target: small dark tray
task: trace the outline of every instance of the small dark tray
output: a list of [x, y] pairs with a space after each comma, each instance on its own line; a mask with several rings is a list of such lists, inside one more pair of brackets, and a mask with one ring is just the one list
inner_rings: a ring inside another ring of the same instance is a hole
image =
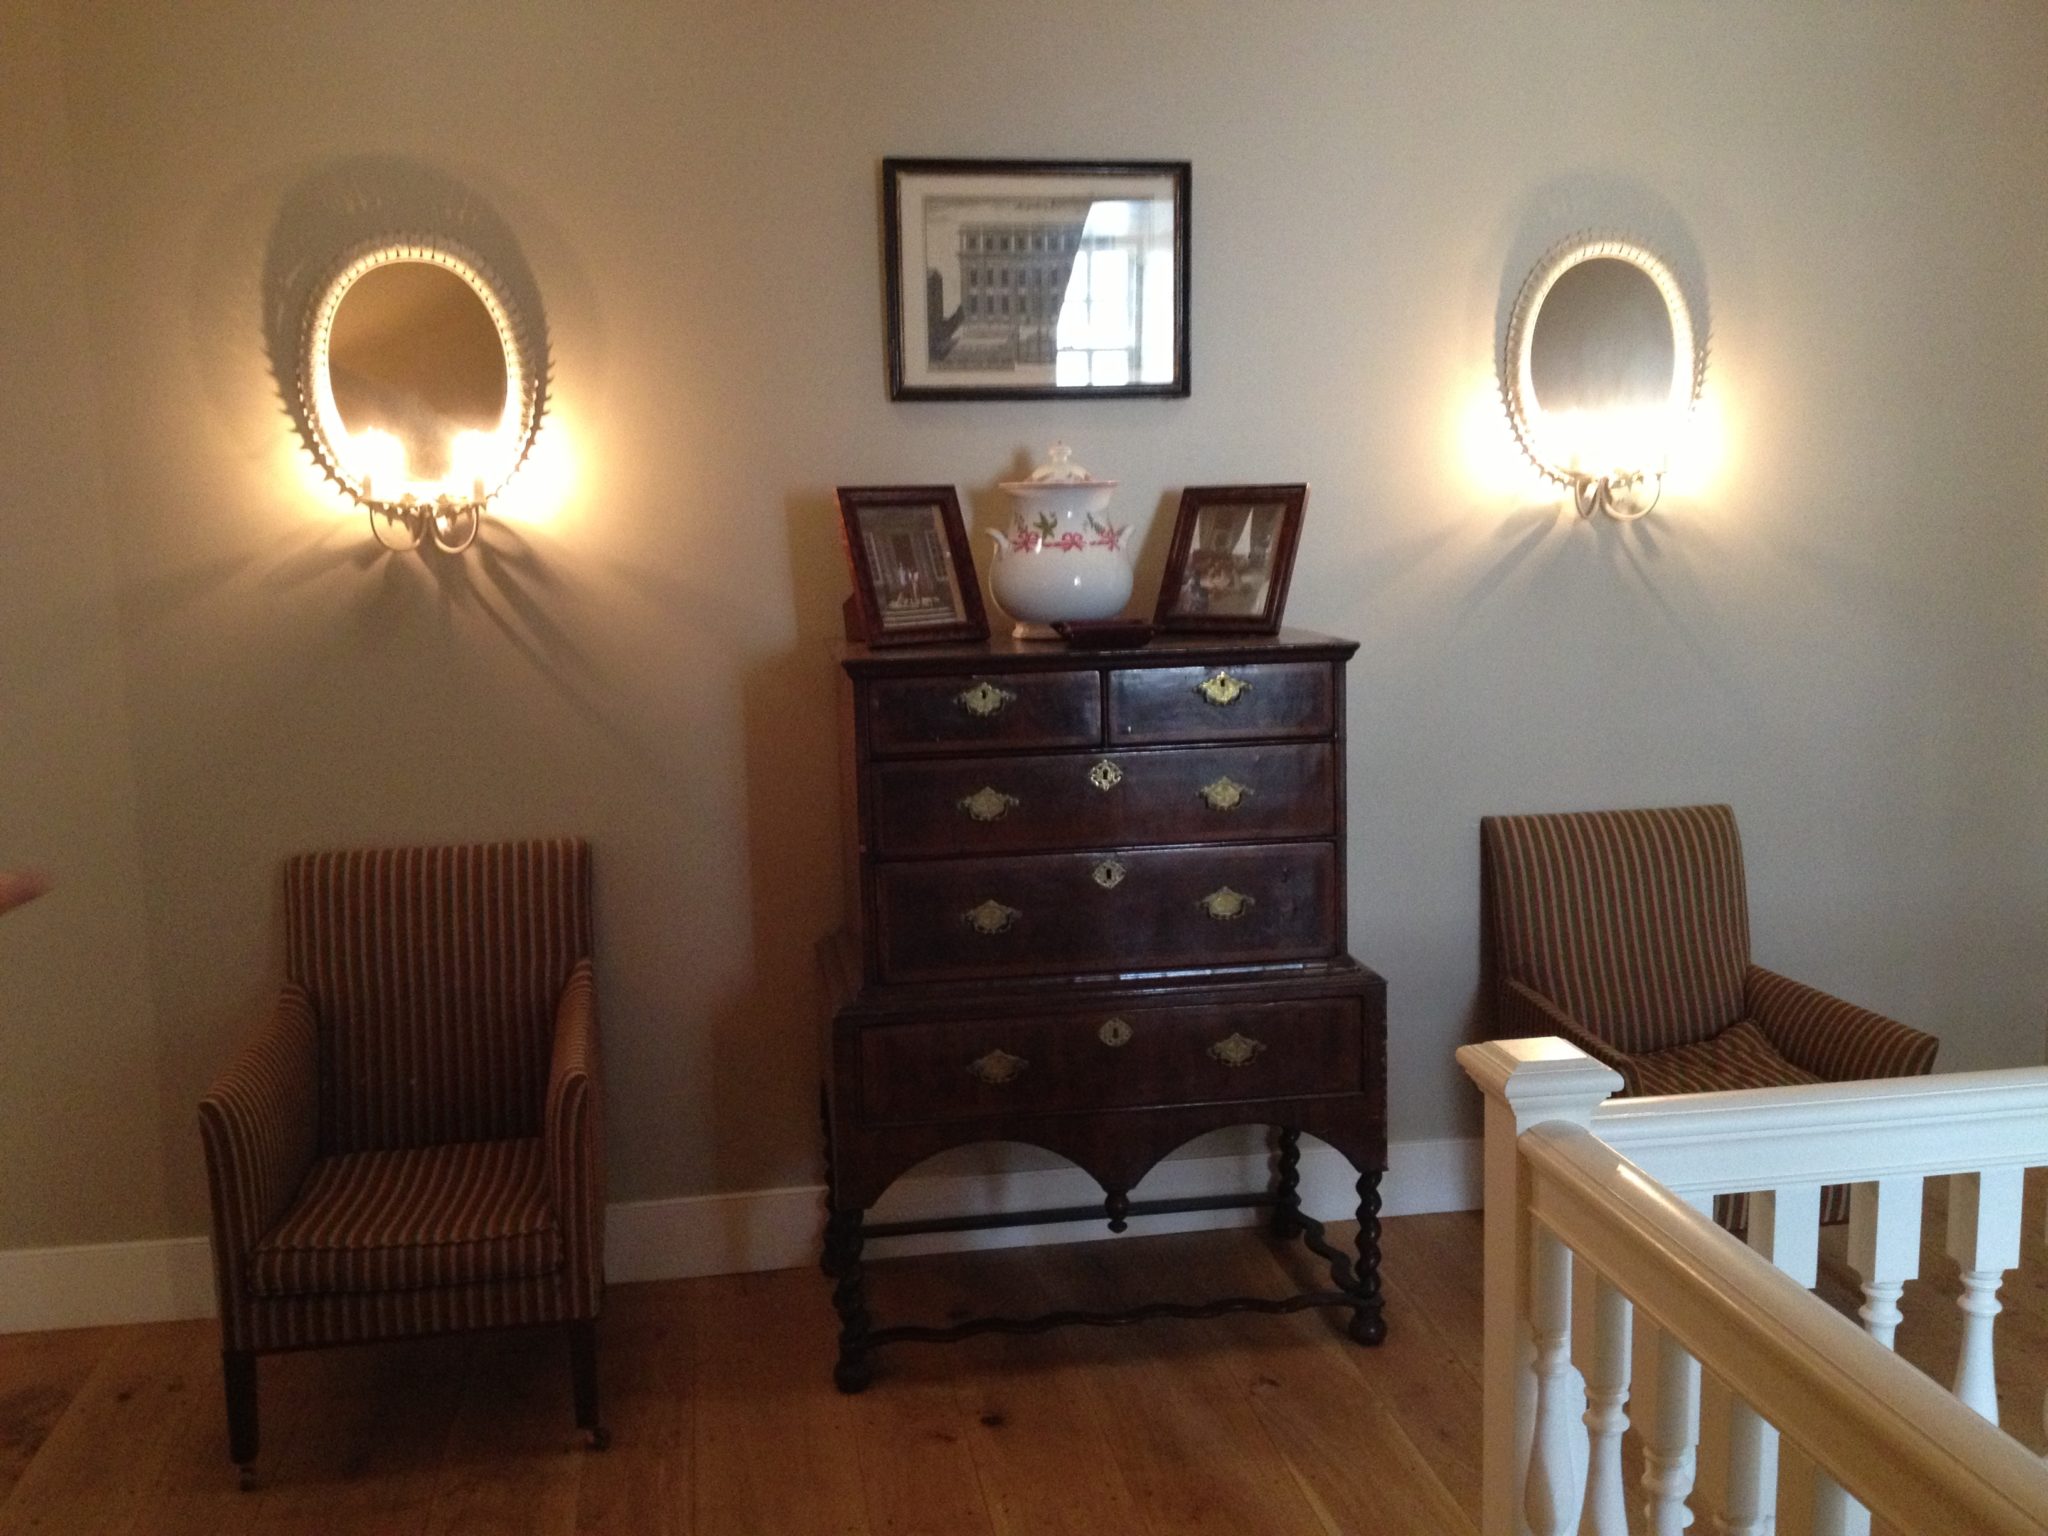
[[1072, 648], [1086, 650], [1142, 647], [1152, 639], [1156, 631], [1150, 621], [1118, 619], [1097, 621], [1062, 621], [1053, 625], [1054, 629]]

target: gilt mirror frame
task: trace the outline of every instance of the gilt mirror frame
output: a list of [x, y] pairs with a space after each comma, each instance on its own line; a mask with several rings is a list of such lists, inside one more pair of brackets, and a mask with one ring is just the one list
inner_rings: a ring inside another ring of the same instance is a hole
[[[484, 508], [512, 480], [531, 453], [546, 411], [549, 383], [544, 347], [503, 284], [480, 258], [461, 244], [446, 239], [406, 235], [375, 238], [353, 246], [336, 261], [307, 311], [299, 367], [300, 423], [317, 464], [337, 487], [368, 510], [373, 533], [388, 548], [415, 549], [429, 537], [440, 548], [454, 553], [474, 542]], [[427, 263], [455, 275], [477, 297], [495, 330], [504, 359], [506, 392], [496, 459], [479, 478], [481, 495], [421, 500], [407, 487], [386, 495], [350, 457], [346, 448], [350, 435], [334, 394], [330, 352], [337, 315], [349, 294], [367, 274], [400, 263]]]
[[1544, 301], [1565, 274], [1592, 260], [1619, 260], [1649, 277], [1662, 299], [1671, 328], [1672, 376], [1667, 407], [1676, 421], [1690, 415], [1703, 389], [1707, 356], [1704, 338], [1697, 329], [1682, 286], [1670, 265], [1644, 245], [1620, 236], [1583, 231], [1553, 246], [1535, 266], [1519, 292], [1508, 325], [1500, 368], [1500, 388], [1515, 436], [1527, 459], [1545, 478], [1572, 490], [1579, 515], [1589, 518], [1596, 509], [1619, 520], [1634, 520], [1652, 509], [1661, 493], [1665, 464], [1630, 465], [1601, 476], [1548, 460], [1537, 424], [1541, 413], [1533, 378], [1534, 337]]

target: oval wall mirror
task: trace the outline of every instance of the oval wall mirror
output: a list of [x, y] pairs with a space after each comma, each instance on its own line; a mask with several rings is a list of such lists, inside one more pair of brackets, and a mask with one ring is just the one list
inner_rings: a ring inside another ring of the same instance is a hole
[[1581, 517], [1600, 510], [1623, 521], [1642, 516], [1655, 505], [1675, 440], [1696, 400], [1704, 371], [1688, 306], [1671, 269], [1651, 252], [1628, 241], [1579, 237], [1556, 248], [1539, 263], [1521, 290], [1510, 324], [1503, 362], [1503, 391], [1517, 438], [1532, 461], [1544, 475], [1571, 488]]
[[446, 244], [396, 240], [361, 249], [343, 261], [319, 293], [309, 317], [301, 389], [315, 452], [336, 482], [369, 509], [373, 533], [391, 548], [415, 548], [428, 539], [452, 553], [474, 541], [484, 508], [515, 473], [533, 442], [544, 406], [544, 372], [530, 355], [507, 297], [475, 259]]

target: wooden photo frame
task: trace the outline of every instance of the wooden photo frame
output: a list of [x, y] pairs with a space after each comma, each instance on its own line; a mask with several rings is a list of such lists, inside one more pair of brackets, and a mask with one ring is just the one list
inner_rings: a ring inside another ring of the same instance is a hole
[[873, 646], [986, 640], [988, 624], [956, 489], [948, 486], [839, 487], [836, 495], [854, 588], [848, 611], [850, 636]]
[[882, 163], [889, 392], [893, 400], [1078, 399], [1189, 395], [1189, 209], [1192, 167], [1185, 161], [1107, 162], [888, 158]]
[[1155, 613], [1155, 624], [1160, 630], [1271, 635], [1278, 632], [1300, 537], [1308, 490], [1307, 484], [1189, 487], [1183, 491]]

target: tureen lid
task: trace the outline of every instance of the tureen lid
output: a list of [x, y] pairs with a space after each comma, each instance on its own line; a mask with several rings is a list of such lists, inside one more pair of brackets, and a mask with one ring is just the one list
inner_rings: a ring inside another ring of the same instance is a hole
[[1112, 487], [1119, 482], [1094, 478], [1084, 467], [1072, 461], [1072, 450], [1066, 443], [1056, 441], [1049, 448], [1046, 461], [1035, 468], [1026, 481], [1000, 482], [1000, 488], [1008, 492], [1027, 491], [1073, 486]]

